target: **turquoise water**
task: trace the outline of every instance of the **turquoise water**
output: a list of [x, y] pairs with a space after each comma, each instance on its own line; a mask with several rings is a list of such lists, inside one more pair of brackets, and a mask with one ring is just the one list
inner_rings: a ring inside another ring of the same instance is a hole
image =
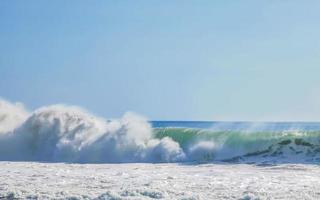
[[189, 122], [177, 121], [151, 121], [153, 127], [155, 138], [162, 139], [168, 137], [177, 142], [188, 155], [190, 160], [200, 161], [198, 160], [231, 161], [245, 161], [249, 160], [260, 161], [271, 161], [275, 162], [279, 161], [294, 162], [320, 162], [320, 124], [311, 122], [267, 122], [263, 123], [243, 122], [200, 122], [193, 121]]

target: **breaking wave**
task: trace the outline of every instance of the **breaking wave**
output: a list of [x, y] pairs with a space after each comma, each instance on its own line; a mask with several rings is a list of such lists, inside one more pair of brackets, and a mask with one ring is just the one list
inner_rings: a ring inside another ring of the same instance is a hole
[[286, 131], [259, 131], [255, 132], [247, 131], [219, 131], [187, 128], [161, 128], [155, 129], [156, 137], [160, 139], [168, 137], [174, 141], [178, 142], [190, 161], [213, 161], [236, 162], [271, 162], [275, 163], [284, 162], [294, 163], [298, 162], [320, 163], [320, 131], [296, 131], [292, 130]]
[[320, 131], [257, 131], [253, 132], [243, 131], [222, 131], [194, 128], [153, 128], [145, 118], [133, 113], [126, 113], [121, 119], [108, 120], [95, 116], [77, 106], [55, 105], [40, 108], [32, 112], [28, 112], [20, 103], [12, 103], [0, 99], [0, 160], [13, 161], [75, 162], [82, 163], [154, 162], [188, 162], [192, 161], [201, 162], [221, 161], [230, 162], [320, 162]]
[[[56, 105], [40, 108], [31, 113], [19, 108], [20, 106], [1, 100], [0, 125], [2, 131], [0, 135], [0, 159], [14, 161], [37, 161], [60, 162], [78, 162], [95, 163], [118, 162], [174, 162], [184, 160], [185, 156], [178, 143], [167, 137], [160, 139], [154, 138], [152, 128], [145, 118], [132, 113], [125, 114], [121, 119], [115, 120], [107, 120], [97, 117], [78, 107], [61, 105]], [[15, 128], [12, 124], [16, 124]]]

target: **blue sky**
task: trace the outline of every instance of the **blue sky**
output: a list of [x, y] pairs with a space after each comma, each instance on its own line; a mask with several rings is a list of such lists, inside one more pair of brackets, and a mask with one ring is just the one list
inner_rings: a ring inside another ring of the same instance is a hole
[[0, 96], [9, 100], [22, 102], [31, 109], [50, 104], [62, 103], [82, 106], [96, 114], [108, 118], [118, 117], [127, 111], [133, 111], [144, 115], [150, 119], [167, 120], [285, 120], [320, 121], [320, 25], [320, 1], [271, 0], [267, 1], [174, 1], [170, 0], [152, 1], [32, 1], [18, 1], [0, 1]]

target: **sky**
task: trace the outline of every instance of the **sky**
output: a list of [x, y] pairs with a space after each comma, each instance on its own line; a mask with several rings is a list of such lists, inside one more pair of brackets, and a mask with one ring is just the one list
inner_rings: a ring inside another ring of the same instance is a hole
[[303, 1], [298, 0], [240, 1], [183, 1], [161, 0], [121, 1], [43, 0], [13, 1], [5, 0], [0, 2], [0, 97], [15, 102], [23, 102], [28, 109], [59, 103], [81, 106], [100, 116], [107, 118], [121, 117], [127, 111], [136, 112], [152, 120], [285, 121], [320, 121], [320, 1], [315, 0]]

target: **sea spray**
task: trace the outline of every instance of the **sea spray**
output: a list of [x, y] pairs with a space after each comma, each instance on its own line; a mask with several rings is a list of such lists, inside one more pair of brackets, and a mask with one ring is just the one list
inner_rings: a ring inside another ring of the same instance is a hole
[[[178, 144], [169, 138], [157, 139], [153, 137], [152, 129], [147, 120], [133, 113], [127, 113], [121, 119], [108, 121], [90, 114], [82, 109], [74, 106], [56, 105], [41, 108], [28, 115], [29, 117], [22, 123], [17, 123], [18, 126], [11, 130], [12, 134], [2, 134], [0, 140], [0, 160], [36, 161], [59, 162], [92, 162], [96, 163], [107, 162], [169, 162], [180, 161], [184, 159], [184, 153]], [[6, 124], [1, 124], [1, 127], [6, 126]], [[14, 107], [14, 103], [9, 106]], [[4, 123], [9, 122], [6, 119]]]
[[0, 98], [0, 134], [4, 134], [9, 133], [14, 129], [23, 123], [27, 118], [29, 114], [28, 113], [25, 109], [22, 103], [14, 103], [14, 104]]

